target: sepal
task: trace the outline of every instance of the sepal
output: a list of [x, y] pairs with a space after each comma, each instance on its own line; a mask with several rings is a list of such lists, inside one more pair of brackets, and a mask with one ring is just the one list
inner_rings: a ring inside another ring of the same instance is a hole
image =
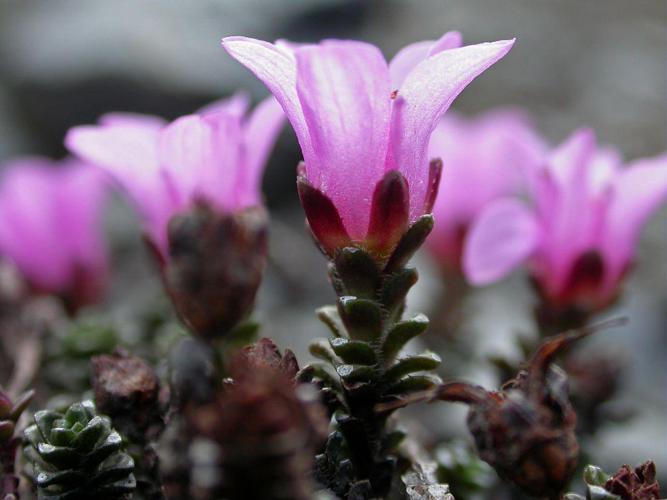
[[[304, 175], [300, 174], [297, 177], [297, 189], [312, 235], [323, 253], [331, 258], [335, 257], [336, 249], [352, 246], [352, 241], [345, 228], [339, 213], [331, 199], [310, 184]], [[303, 170], [300, 165], [298, 172]]]
[[396, 170], [388, 171], [376, 185], [372, 199], [369, 226], [364, 246], [381, 262], [389, 256], [405, 233], [407, 229], [410, 203], [408, 183], [402, 174]]

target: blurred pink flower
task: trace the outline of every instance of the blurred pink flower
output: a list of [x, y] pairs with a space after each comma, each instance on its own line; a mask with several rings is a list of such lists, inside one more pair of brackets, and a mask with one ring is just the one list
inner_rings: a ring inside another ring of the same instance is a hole
[[252, 113], [246, 116], [248, 102], [245, 96], [238, 94], [231, 98], [215, 103], [198, 113], [181, 117], [168, 124], [160, 118], [136, 114], [114, 113], [104, 115], [97, 125], [77, 126], [68, 131], [65, 143], [72, 152], [106, 172], [126, 193], [140, 215], [146, 235], [164, 260], [168, 256], [167, 225], [172, 216], [192, 208], [197, 202], [204, 202], [225, 213], [232, 212], [261, 203], [261, 178], [268, 156], [283, 123], [284, 115], [280, 107], [272, 97], [263, 100]]
[[99, 299], [106, 282], [108, 271], [108, 258], [102, 234], [102, 211], [106, 188], [103, 177], [94, 169], [73, 160], [67, 160], [57, 164], [46, 159], [34, 157], [14, 160], [4, 168], [0, 185], [0, 256], [13, 262], [26, 280], [36, 291], [61, 295], [72, 309]]
[[443, 166], [438, 195], [434, 206], [435, 226], [427, 241], [428, 248], [443, 269], [457, 274], [461, 272], [461, 256], [464, 240], [471, 225], [482, 210], [491, 202], [502, 197], [516, 195], [525, 192], [544, 158], [547, 146], [535, 132], [526, 116], [518, 110], [503, 109], [489, 112], [474, 118], [465, 118], [452, 112], [444, 116], [432, 134], [428, 152], [430, 158], [441, 158]]
[[437, 41], [421, 42], [404, 47], [388, 65], [377, 47], [363, 42], [340, 40], [325, 40], [313, 46], [278, 41], [274, 44], [245, 37], [228, 37], [223, 40], [224, 48], [263, 81], [280, 102], [297, 135], [304, 158], [298, 181], [300, 195], [311, 229], [325, 252], [332, 256], [335, 249], [356, 242], [384, 256], [390, 252], [409, 224], [425, 213], [430, 213], [437, 188], [438, 163], [429, 168], [427, 149], [430, 134], [455, 97], [476, 77], [505, 55], [513, 45], [513, 40], [479, 44], [461, 48], [461, 35], [452, 31]]
[[501, 199], [488, 206], [473, 225], [464, 250], [464, 269], [471, 282], [478, 285], [488, 284], [503, 277], [528, 257], [532, 275], [543, 297], [556, 306], [576, 306], [588, 310], [598, 310], [611, 302], [617, 295], [620, 283], [632, 263], [638, 238], [642, 227], [667, 196], [667, 154], [648, 159], [637, 160], [623, 168], [620, 156], [614, 149], [597, 147], [594, 133], [588, 129], [580, 129], [552, 152], [543, 172], [537, 177], [532, 196], [532, 207], [514, 199]]

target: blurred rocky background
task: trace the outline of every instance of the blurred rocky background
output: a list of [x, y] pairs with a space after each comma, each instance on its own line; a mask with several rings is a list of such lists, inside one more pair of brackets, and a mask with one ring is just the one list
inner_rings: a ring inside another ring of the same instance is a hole
[[[439, 36], [446, 30], [459, 29], [468, 43], [516, 37], [518, 41], [509, 56], [469, 86], [453, 107], [470, 114], [495, 106], [511, 104], [526, 107], [551, 143], [559, 142], [576, 127], [588, 124], [596, 129], [601, 141], [616, 144], [627, 158], [655, 155], [665, 149], [667, 133], [666, 85], [667, 3], [657, 0], [363, 0], [0, 0], [0, 162], [25, 153], [63, 157], [62, 136], [71, 125], [93, 122], [102, 113], [112, 110], [152, 113], [171, 118], [191, 112], [210, 101], [244, 87], [258, 100], [267, 91], [219, 47], [222, 36], [241, 34], [269, 40], [283, 38], [309, 42], [326, 37], [358, 38], [381, 46], [388, 58], [406, 43]], [[635, 416], [622, 424], [611, 424], [596, 434], [593, 460], [612, 471], [624, 462], [636, 463], [653, 457], [664, 478], [667, 467], [667, 226], [664, 210], [644, 234], [638, 265], [617, 308], [609, 316], [628, 315], [630, 325], [599, 334], [587, 348], [612, 348], [629, 358], [621, 404], [635, 412]], [[325, 264], [305, 233], [294, 182], [294, 170], [300, 155], [294, 137], [286, 127], [265, 176], [265, 192], [272, 215], [271, 265], [261, 293], [256, 317], [267, 320], [262, 333], [275, 338], [281, 347], [292, 346], [303, 360], [307, 357], [307, 340], [325, 334], [312, 309], [334, 299], [325, 279]], [[515, 276], [503, 284], [475, 292], [470, 302], [466, 332], [473, 340], [478, 361], [474, 368], [458, 375], [486, 385], [496, 384], [484, 359], [497, 354], [517, 355], [512, 339], [518, 332], [531, 332], [531, 294], [522, 276]], [[113, 285], [105, 307], [112, 310], [116, 322], [132, 332], [132, 312], [159, 301], [161, 291], [154, 268], [144, 253], [136, 223], [126, 205], [116, 200], [109, 215], [108, 235], [115, 252]], [[418, 262], [422, 278], [410, 307], [432, 313], [441, 307], [442, 288], [431, 262], [423, 255]], [[463, 429], [463, 413], [433, 408], [427, 413], [428, 427], [443, 435], [468, 436]]]

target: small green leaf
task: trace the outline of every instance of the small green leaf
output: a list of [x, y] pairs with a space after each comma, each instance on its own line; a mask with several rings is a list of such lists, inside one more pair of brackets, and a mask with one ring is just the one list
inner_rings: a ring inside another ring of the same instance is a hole
[[345, 337], [346, 333], [342, 323], [336, 306], [324, 306], [316, 310], [316, 313], [318, 317], [330, 330], [335, 337]]
[[308, 379], [318, 379], [326, 386], [331, 388], [337, 392], [341, 390], [340, 382], [329, 370], [327, 366], [321, 363], [310, 363], [301, 370], [299, 376]]
[[395, 358], [402, 348], [406, 345], [408, 341], [417, 336], [425, 331], [429, 324], [428, 318], [423, 314], [418, 314], [411, 319], [402, 321], [398, 323], [390, 330], [385, 339], [382, 347], [385, 360], [389, 361]]
[[62, 428], [58, 427], [53, 427], [50, 432], [49, 437], [49, 442], [55, 446], [69, 446], [76, 436], [76, 433], [69, 429]]
[[62, 415], [59, 413], [47, 410], [43, 410], [35, 413], [34, 420], [38, 429], [41, 434], [41, 440], [46, 440], [50, 434], [51, 427], [52, 427], [55, 420], [62, 418]]
[[372, 347], [366, 342], [341, 338], [334, 338], [329, 341], [332, 349], [346, 364], [373, 365], [377, 363], [377, 359], [376, 354]]
[[65, 447], [57, 447], [47, 443], [40, 442], [37, 446], [37, 452], [44, 461], [58, 469], [63, 469], [72, 468], [78, 466], [82, 459], [81, 455], [70, 449]]
[[127, 453], [118, 453], [113, 455], [112, 455], [103, 461], [98, 468], [99, 473], [94, 478], [95, 483], [107, 483], [116, 481], [127, 477], [133, 470], [135, 465], [133, 460]]
[[336, 369], [339, 376], [345, 383], [350, 384], [358, 382], [368, 382], [373, 380], [377, 377], [377, 372], [373, 367], [361, 365], [352, 365], [347, 364], [343, 365], [339, 365]]
[[395, 321], [399, 319], [403, 312], [404, 307], [407, 294], [411, 288], [418, 280], [418, 272], [414, 269], [410, 268], [397, 271], [387, 276], [384, 281], [380, 294], [380, 300], [391, 321]]
[[583, 475], [585, 483], [589, 485], [599, 486], [603, 486], [609, 480], [610, 476], [604, 472], [601, 468], [593, 465], [587, 465], [584, 470]]
[[102, 498], [121, 498], [125, 495], [133, 492], [136, 487], [136, 478], [131, 473], [127, 478], [108, 484], [103, 485], [97, 488], [97, 494]]
[[436, 354], [431, 352], [427, 352], [420, 355], [407, 357], [397, 361], [386, 373], [386, 379], [390, 381], [395, 381], [402, 377], [411, 373], [433, 370], [438, 367], [441, 362], [441, 358]]
[[98, 446], [88, 455], [87, 460], [92, 463], [100, 462], [113, 453], [122, 447], [122, 438], [116, 431], [112, 431], [100, 445]]
[[111, 427], [109, 419], [105, 417], [97, 416], [88, 422], [85, 428], [81, 430], [69, 446], [76, 449], [81, 452], [86, 453], [92, 450], [101, 438], [111, 432]]
[[44, 439], [39, 429], [36, 424], [30, 426], [25, 429], [23, 434], [24, 440], [30, 443], [33, 447], [37, 447], [37, 444]]
[[321, 360], [329, 363], [334, 366], [340, 363], [336, 356], [334, 352], [331, 348], [327, 340], [323, 339], [317, 339], [309, 344], [309, 351], [311, 355]]
[[335, 273], [341, 281], [344, 288], [344, 294], [351, 295], [361, 298], [374, 299], [380, 283], [380, 271], [375, 261], [370, 254], [361, 248], [351, 247], [347, 247], [338, 252], [334, 261]]
[[70, 406], [65, 414], [65, 419], [70, 427], [74, 426], [75, 423], [80, 423], [84, 425], [89, 421], [90, 417], [89, 417], [85, 407], [80, 403], [75, 403]]
[[39, 487], [44, 488], [54, 484], [69, 486], [78, 483], [84, 483], [88, 478], [78, 471], [72, 469], [68, 469], [63, 471], [47, 471], [41, 470], [36, 477], [36, 482]]
[[361, 299], [351, 296], [339, 297], [339, 313], [348, 331], [350, 338], [355, 340], [370, 341], [378, 340], [382, 336], [383, 318], [382, 311], [378, 303], [374, 301], [366, 299]]
[[415, 376], [409, 376], [402, 379], [390, 386], [387, 392], [388, 395], [399, 396], [405, 396], [412, 393], [426, 391], [431, 389], [442, 382], [438, 377], [423, 375], [417, 375]]

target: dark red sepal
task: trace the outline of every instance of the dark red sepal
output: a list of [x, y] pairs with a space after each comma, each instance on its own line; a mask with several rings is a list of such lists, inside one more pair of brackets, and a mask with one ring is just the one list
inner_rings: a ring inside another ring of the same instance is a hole
[[443, 165], [441, 158], [435, 158], [430, 161], [429, 168], [429, 175], [424, 206], [424, 214], [432, 213], [433, 207], [438, 193]]
[[331, 199], [319, 190], [313, 187], [302, 173], [302, 167], [300, 163], [297, 179], [297, 188], [310, 230], [323, 253], [333, 258], [337, 249], [352, 246], [352, 241], [343, 224], [338, 211]]
[[385, 258], [389, 256], [407, 230], [409, 217], [409, 189], [407, 181], [400, 172], [393, 170], [387, 173], [377, 184], [374, 191], [368, 231], [365, 242], [366, 248], [372, 253], [381, 258]]

